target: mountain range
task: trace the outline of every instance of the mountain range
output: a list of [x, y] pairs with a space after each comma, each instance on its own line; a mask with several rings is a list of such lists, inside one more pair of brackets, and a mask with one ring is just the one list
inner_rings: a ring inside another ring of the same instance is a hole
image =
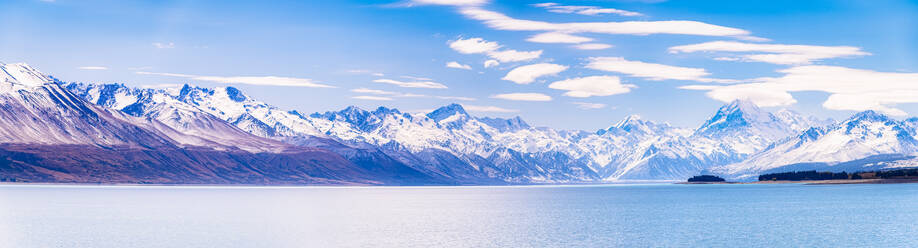
[[369, 111], [353, 106], [341, 110], [309, 114], [284, 110], [253, 98], [233, 87], [202, 88], [189, 85], [170, 89], [134, 88], [119, 84], [66, 83], [43, 74], [25, 64], [1, 64], [0, 121], [0, 180], [49, 182], [263, 184], [510, 184], [602, 182], [632, 180], [681, 180], [704, 172], [741, 180], [753, 178], [762, 172], [811, 169], [846, 170], [913, 166], [918, 147], [918, 119], [898, 120], [867, 110], [839, 123], [805, 116], [789, 110], [766, 111], [746, 101], [734, 101], [722, 107], [696, 129], [680, 128], [631, 115], [607, 128], [592, 132], [531, 126], [519, 117], [506, 119], [472, 116], [461, 105], [451, 104], [427, 113], [407, 113], [383, 106]]

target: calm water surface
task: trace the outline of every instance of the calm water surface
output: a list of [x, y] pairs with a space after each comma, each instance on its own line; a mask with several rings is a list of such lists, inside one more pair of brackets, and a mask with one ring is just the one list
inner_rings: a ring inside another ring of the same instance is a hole
[[0, 246], [5, 247], [689, 247], [916, 247], [918, 241], [918, 184], [808, 186], [802, 185], [628, 185], [529, 187], [225, 187], [0, 185]]

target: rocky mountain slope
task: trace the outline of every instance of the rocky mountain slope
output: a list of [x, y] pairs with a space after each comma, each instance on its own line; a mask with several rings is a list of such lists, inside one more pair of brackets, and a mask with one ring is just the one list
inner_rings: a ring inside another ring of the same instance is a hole
[[[443, 182], [404, 166], [379, 171], [352, 163], [335, 153], [325, 149], [294, 146], [273, 140], [254, 136], [220, 120], [167, 102], [150, 107], [151, 116], [134, 116], [127, 114], [137, 106], [125, 106], [122, 111], [100, 107], [62, 87], [61, 83], [24, 64], [0, 64], [0, 155], [0, 178], [7, 181], [60, 182], [153, 183], [326, 184], [372, 184], [439, 183]], [[168, 120], [182, 120], [182, 126]]]
[[[338, 153], [348, 157], [355, 153], [349, 149], [363, 149], [363, 156], [395, 161], [427, 174], [467, 183], [493, 180], [515, 183], [544, 183], [627, 180], [681, 180], [713, 166], [735, 163], [764, 148], [772, 142], [821, 123], [789, 111], [770, 113], [745, 102], [738, 101], [724, 106], [709, 120], [697, 130], [681, 129], [631, 116], [608, 128], [594, 133], [533, 127], [518, 117], [509, 119], [478, 117], [468, 114], [461, 105], [451, 104], [424, 114], [404, 113], [396, 109], [381, 107], [371, 111], [350, 107], [337, 111], [308, 114], [283, 110], [252, 98], [233, 87], [203, 88], [186, 85], [176, 90], [130, 88], [120, 85], [69, 84], [67, 88], [95, 103], [138, 116], [163, 116], [155, 106], [179, 105], [186, 109], [212, 115], [254, 135], [297, 145], [316, 147], [337, 147]], [[161, 121], [176, 126], [185, 126], [185, 120], [170, 117]]]

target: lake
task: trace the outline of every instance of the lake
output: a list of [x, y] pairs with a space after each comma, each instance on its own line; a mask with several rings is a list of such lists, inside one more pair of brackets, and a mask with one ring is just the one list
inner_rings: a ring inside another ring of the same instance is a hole
[[0, 185], [0, 246], [5, 247], [689, 247], [898, 247], [918, 245], [918, 184], [860, 185], [810, 185], [788, 184], [758, 185], [675, 185], [671, 184], [633, 185], [446, 187], [302, 187], [114, 186], [8, 185]]

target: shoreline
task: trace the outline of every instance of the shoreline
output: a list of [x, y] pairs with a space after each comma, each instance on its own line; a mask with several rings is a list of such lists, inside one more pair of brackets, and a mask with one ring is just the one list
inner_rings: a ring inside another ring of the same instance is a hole
[[680, 182], [675, 184], [793, 184], [816, 185], [850, 184], [895, 184], [918, 183], [918, 179], [844, 179], [840, 180], [810, 180], [790, 181], [788, 180], [772, 181], [737, 182]]

